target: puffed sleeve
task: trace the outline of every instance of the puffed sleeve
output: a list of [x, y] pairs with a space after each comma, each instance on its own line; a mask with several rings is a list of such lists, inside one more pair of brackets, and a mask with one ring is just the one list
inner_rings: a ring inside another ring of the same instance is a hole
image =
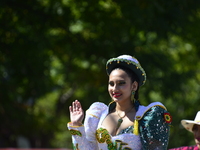
[[169, 138], [169, 134], [171, 121], [171, 117], [168, 111], [164, 108], [160, 106], [153, 106], [147, 111], [143, 117], [139, 122], [139, 128], [140, 132], [141, 140], [143, 146], [143, 150], [167, 150], [168, 142]]
[[84, 125], [80, 126], [70, 126], [69, 122], [68, 124], [68, 128], [72, 136], [73, 149], [76, 150], [98, 150], [98, 147], [95, 135], [99, 120], [103, 111], [104, 111], [108, 108], [107, 107], [105, 104], [98, 102], [94, 102], [86, 112], [85, 121], [84, 120]]

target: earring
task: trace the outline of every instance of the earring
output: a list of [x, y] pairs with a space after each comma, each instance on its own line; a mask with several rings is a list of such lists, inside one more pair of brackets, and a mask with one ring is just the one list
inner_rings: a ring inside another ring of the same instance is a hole
[[132, 95], [135, 95], [135, 91], [132, 91]]
[[132, 91], [131, 99], [133, 102], [134, 104], [135, 97], [134, 99], [135, 91]]

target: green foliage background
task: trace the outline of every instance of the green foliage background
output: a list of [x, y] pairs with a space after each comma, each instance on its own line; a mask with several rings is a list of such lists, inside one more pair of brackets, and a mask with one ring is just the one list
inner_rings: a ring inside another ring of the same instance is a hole
[[0, 147], [18, 147], [16, 139], [20, 136], [24, 136], [29, 140], [32, 148], [71, 148], [71, 137], [67, 129], [66, 125], [69, 120], [69, 114], [68, 107], [75, 99], [79, 99], [82, 103], [85, 110], [95, 101], [100, 101], [107, 104], [111, 101], [107, 91], [107, 82], [108, 78], [105, 71], [105, 64], [108, 59], [123, 54], [129, 54], [138, 58], [147, 74], [147, 81], [140, 91], [140, 101], [145, 105], [151, 102], [158, 101], [162, 102], [169, 110], [173, 118], [170, 136], [169, 148], [194, 144], [193, 136], [180, 125], [181, 119], [194, 119], [197, 111], [200, 110], [199, 104], [200, 80], [200, 64], [199, 60], [200, 54], [200, 38], [199, 34], [200, 30], [200, 1], [177, 0], [171, 1], [159, 0], [134, 0], [130, 1], [108, 0], [37, 0], [33, 1], [29, 0], [24, 1], [20, 0], [2, 0], [0, 4], [0, 129]]

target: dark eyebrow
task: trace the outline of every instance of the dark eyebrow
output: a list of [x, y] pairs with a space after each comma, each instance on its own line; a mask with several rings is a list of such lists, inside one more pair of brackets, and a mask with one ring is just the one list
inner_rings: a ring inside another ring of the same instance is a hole
[[[125, 82], [125, 80], [117, 80], [117, 82]], [[111, 80], [111, 81], [108, 82], [115, 82]]]

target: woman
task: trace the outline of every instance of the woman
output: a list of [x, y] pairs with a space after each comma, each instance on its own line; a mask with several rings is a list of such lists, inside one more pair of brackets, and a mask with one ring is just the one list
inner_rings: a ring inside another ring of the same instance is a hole
[[107, 74], [109, 75], [108, 91], [113, 101], [108, 106], [103, 103], [97, 102], [93, 103], [86, 112], [84, 124], [82, 124], [84, 114], [80, 102], [76, 99], [69, 108], [71, 121], [68, 125], [68, 128], [72, 135], [72, 140], [75, 150], [163, 150], [167, 149], [169, 133], [169, 126], [171, 122], [171, 118], [164, 105], [159, 102], [154, 102], [147, 106], [141, 106], [138, 97], [139, 87], [145, 83], [146, 79], [146, 74], [137, 59], [129, 55], [122, 55], [118, 57], [108, 60], [106, 67]]

